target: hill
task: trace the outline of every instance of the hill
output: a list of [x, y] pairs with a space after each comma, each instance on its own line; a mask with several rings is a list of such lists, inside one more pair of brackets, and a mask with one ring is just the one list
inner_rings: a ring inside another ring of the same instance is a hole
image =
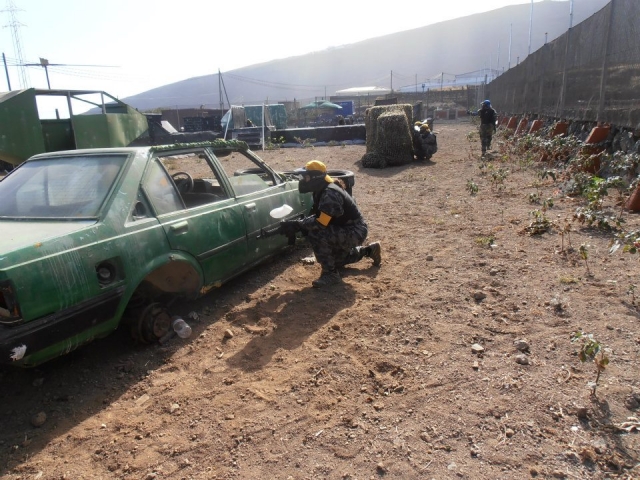
[[[394, 89], [439, 78], [443, 72], [448, 76], [477, 71], [484, 78], [484, 71], [491, 69], [502, 72], [526, 57], [529, 49], [529, 25], [532, 17], [531, 52], [564, 33], [569, 25], [569, 1], [545, 1], [534, 4], [533, 15], [529, 4], [516, 5], [401, 32], [298, 56], [275, 60], [222, 73], [224, 104], [249, 104], [310, 99], [333, 96], [337, 90], [355, 87], [373, 85]], [[142, 110], [164, 107], [200, 107], [217, 108], [221, 104], [218, 73], [188, 79], [160, 87], [122, 99], [127, 103]], [[606, 5], [610, 0], [582, 0], [574, 5], [573, 25], [583, 21]], [[422, 13], [428, 16], [428, 7]]]

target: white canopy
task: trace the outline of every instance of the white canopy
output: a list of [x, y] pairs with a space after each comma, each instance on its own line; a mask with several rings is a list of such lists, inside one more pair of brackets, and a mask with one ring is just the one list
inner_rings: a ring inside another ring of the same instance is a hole
[[385, 94], [390, 92], [390, 90], [386, 88], [374, 86], [367, 86], [363, 87], [354, 87], [346, 89], [335, 91], [336, 95], [347, 95], [374, 94]]

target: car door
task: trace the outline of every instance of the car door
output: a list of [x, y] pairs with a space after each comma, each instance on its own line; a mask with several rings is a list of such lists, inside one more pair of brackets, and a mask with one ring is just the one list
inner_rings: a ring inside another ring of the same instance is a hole
[[[204, 285], [210, 285], [222, 282], [244, 268], [247, 263], [247, 241], [243, 208], [218, 180], [204, 151], [195, 151], [173, 152], [169, 155], [159, 155], [152, 160], [142, 186], [152, 204], [158, 218], [163, 227], [172, 249], [188, 252], [196, 258], [204, 273]], [[198, 194], [191, 197], [202, 200], [197, 202], [189, 200], [189, 204], [185, 204], [186, 193], [178, 189], [178, 184], [172, 176], [179, 178], [178, 173], [187, 173], [203, 191], [190, 193]]]
[[263, 232], [275, 229], [279, 226], [280, 219], [275, 219], [270, 216], [270, 211], [287, 203], [294, 208], [294, 212], [301, 212], [298, 190], [293, 190], [291, 184], [283, 181], [269, 168], [249, 151], [238, 150], [224, 156], [219, 151], [215, 153], [216, 159], [223, 170], [232, 191], [242, 209], [247, 232], [247, 249], [248, 257], [253, 262], [257, 262], [286, 246], [288, 242], [287, 238], [281, 235], [265, 236]]

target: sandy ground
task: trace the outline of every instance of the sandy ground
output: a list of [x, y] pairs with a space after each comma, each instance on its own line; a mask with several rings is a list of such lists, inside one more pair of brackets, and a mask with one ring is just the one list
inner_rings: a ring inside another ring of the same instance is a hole
[[[320, 266], [299, 261], [312, 253], [305, 243], [195, 302], [173, 305], [185, 317], [195, 311], [192, 338], [151, 346], [133, 345], [121, 331], [35, 370], [0, 370], [0, 477], [8, 479], [407, 479], [640, 478], [638, 433], [621, 431], [622, 424], [639, 415], [640, 391], [638, 312], [634, 286], [640, 272], [637, 257], [620, 252], [609, 255], [610, 236], [574, 223], [570, 235], [557, 235], [581, 201], [563, 195], [559, 184], [550, 179], [540, 181], [535, 169], [507, 155], [490, 157], [493, 170], [482, 169], [475, 126], [465, 121], [435, 125], [440, 149], [431, 162], [377, 170], [360, 168], [365, 146], [282, 149], [259, 153], [278, 170], [290, 170], [313, 158], [356, 173], [354, 195], [370, 226], [370, 240], [383, 243], [383, 264], [376, 269], [367, 258], [344, 271], [344, 285], [323, 289], [310, 288]], [[595, 364], [581, 362], [570, 336], [576, 330], [592, 333], [611, 358], [593, 397], [587, 383], [596, 379]], [[555, 201], [547, 216], [554, 225], [547, 234], [529, 236], [524, 230], [533, 220], [532, 192]], [[625, 214], [628, 228], [639, 223], [636, 215]], [[578, 253], [582, 243], [588, 250], [587, 263]], [[500, 168], [509, 169], [502, 179], [493, 174]]]

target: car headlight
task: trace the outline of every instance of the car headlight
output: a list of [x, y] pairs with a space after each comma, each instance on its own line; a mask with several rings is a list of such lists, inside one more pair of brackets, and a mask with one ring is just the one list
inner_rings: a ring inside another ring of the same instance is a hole
[[17, 324], [22, 322], [22, 319], [18, 304], [15, 295], [13, 285], [7, 281], [0, 281], [0, 324], [11, 325]]

